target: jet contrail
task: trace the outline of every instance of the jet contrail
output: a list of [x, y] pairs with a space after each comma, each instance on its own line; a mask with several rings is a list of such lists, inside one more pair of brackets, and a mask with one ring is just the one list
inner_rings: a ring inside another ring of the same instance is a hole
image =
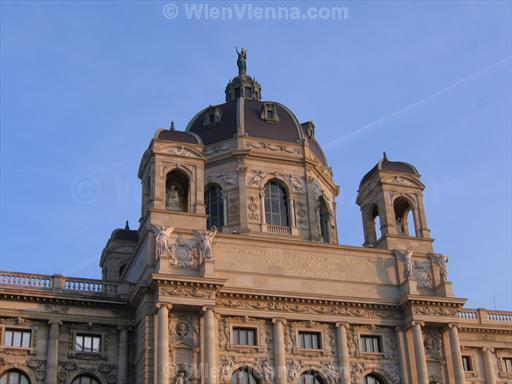
[[338, 145], [343, 143], [382, 124], [395, 117], [412, 109], [421, 104], [445, 93], [465, 82], [478, 76], [507, 62], [511, 61], [512, 56], [509, 56], [483, 69], [473, 73], [459, 80], [436, 92], [411, 104], [385, 116], [379, 119], [369, 123], [345, 135], [338, 137], [322, 147], [327, 150], [332, 149]]

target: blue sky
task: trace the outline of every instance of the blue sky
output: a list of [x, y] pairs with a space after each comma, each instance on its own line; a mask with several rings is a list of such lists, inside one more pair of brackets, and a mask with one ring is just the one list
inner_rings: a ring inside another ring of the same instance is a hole
[[[97, 277], [101, 275], [97, 265], [101, 251], [113, 228], [123, 226], [126, 219], [136, 228], [140, 213], [140, 187], [136, 175], [140, 158], [155, 130], [175, 121], [180, 130], [200, 108], [223, 101], [226, 81], [236, 74], [234, 46], [248, 48], [248, 72], [261, 82], [263, 98], [279, 101], [290, 107], [302, 121], [315, 120], [318, 140], [323, 144], [341, 190], [337, 210], [341, 243], [355, 245], [362, 244], [361, 216], [355, 201], [360, 179], [386, 151], [391, 159], [411, 162], [420, 170], [426, 189], [427, 220], [435, 240], [435, 250], [450, 256], [450, 274], [457, 296], [470, 298], [468, 306], [489, 308], [512, 309], [511, 98], [511, 2], [447, 2], [316, 2], [309, 5], [342, 6], [349, 11], [345, 20], [187, 20], [183, 3], [176, 2], [179, 14], [172, 20], [163, 16], [164, 2], [83, 1], [61, 2], [1, 1], [0, 174], [0, 269]], [[307, 8], [308, 3], [278, 2], [280, 6]]]

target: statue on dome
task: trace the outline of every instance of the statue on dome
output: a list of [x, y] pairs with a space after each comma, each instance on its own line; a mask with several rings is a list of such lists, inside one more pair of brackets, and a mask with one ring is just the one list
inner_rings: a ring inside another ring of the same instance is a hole
[[242, 47], [240, 51], [238, 51], [238, 48], [236, 48], [236, 51], [238, 55], [237, 62], [238, 69], [239, 71], [239, 75], [245, 75], [246, 73], [246, 67], [247, 51], [243, 48]]

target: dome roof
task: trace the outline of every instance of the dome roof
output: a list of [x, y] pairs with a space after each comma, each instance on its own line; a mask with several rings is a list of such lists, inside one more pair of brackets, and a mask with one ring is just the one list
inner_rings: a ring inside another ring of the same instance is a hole
[[158, 130], [155, 135], [154, 138], [161, 140], [177, 142], [189, 144], [202, 144], [201, 138], [193, 133], [189, 132], [179, 131], [175, 130], [174, 122], [172, 122], [169, 130], [161, 129]]
[[360, 183], [361, 185], [366, 182], [375, 172], [380, 171], [385, 171], [399, 173], [412, 174], [418, 176], [420, 176], [416, 168], [412, 165], [408, 163], [404, 162], [397, 162], [389, 160], [386, 153], [384, 151], [383, 157], [369, 172], [365, 174]]
[[139, 240], [138, 231], [136, 230], [130, 230], [129, 225], [128, 227], [128, 222], [126, 222], [125, 228], [119, 228], [114, 230], [111, 235], [111, 239], [113, 240], [130, 241], [135, 242]]
[[[295, 144], [304, 142], [304, 135], [296, 117], [289, 109], [279, 103], [239, 98], [239, 99], [215, 106], [211, 106], [196, 114], [187, 127], [187, 131], [198, 135], [206, 146], [208, 145], [231, 138], [237, 133], [246, 134], [251, 137], [290, 142]], [[211, 116], [216, 113], [219, 117], [217, 121], [210, 121]], [[271, 115], [264, 115], [270, 111]]]

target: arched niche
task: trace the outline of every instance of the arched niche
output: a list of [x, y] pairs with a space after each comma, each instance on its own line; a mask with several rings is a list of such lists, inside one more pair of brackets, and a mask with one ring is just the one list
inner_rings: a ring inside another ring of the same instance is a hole
[[165, 205], [167, 210], [186, 212], [190, 211], [189, 203], [190, 189], [190, 181], [188, 176], [182, 171], [178, 169], [174, 169], [167, 174], [165, 188], [166, 186]]

